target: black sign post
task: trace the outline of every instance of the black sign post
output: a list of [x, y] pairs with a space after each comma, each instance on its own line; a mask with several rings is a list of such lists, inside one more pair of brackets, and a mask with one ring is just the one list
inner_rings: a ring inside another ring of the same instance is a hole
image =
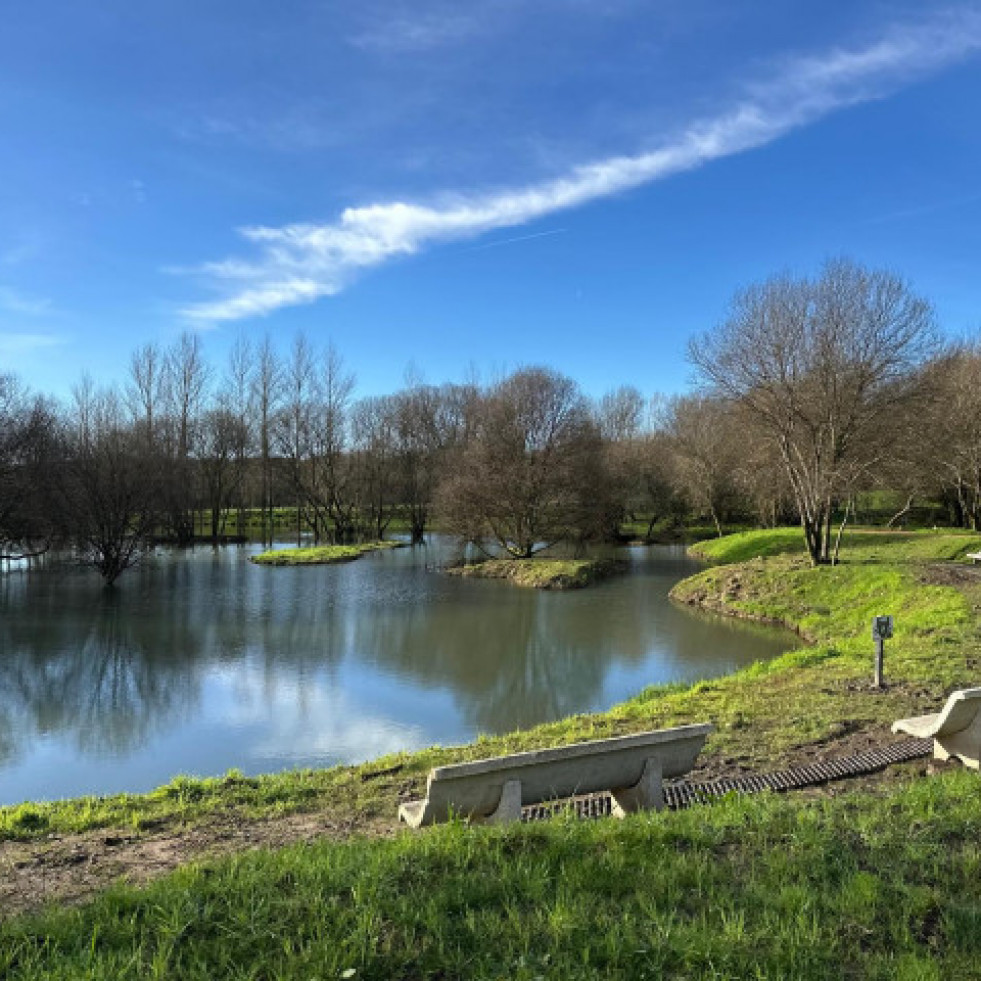
[[889, 615], [872, 617], [872, 634], [875, 646], [874, 686], [881, 689], [883, 685], [883, 664], [884, 640], [893, 637], [893, 617]]

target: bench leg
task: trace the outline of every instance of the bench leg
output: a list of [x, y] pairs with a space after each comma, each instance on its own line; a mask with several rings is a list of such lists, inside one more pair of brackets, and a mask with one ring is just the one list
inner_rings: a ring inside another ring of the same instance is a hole
[[971, 724], [963, 730], [952, 734], [934, 737], [934, 759], [946, 760], [953, 756], [958, 757], [966, 767], [976, 770], [981, 769], [981, 711]]
[[485, 822], [494, 824], [503, 823], [511, 823], [520, 821], [522, 802], [521, 784], [519, 780], [509, 780], [504, 783], [499, 803], [495, 811], [485, 818]]
[[662, 767], [659, 759], [651, 757], [646, 760], [642, 775], [637, 784], [631, 787], [612, 790], [612, 812], [615, 817], [623, 817], [625, 814], [648, 809], [661, 810], [664, 806], [662, 779]]
[[402, 803], [398, 809], [398, 820], [405, 823], [412, 828], [419, 828], [423, 823], [427, 815], [427, 811], [428, 799]]

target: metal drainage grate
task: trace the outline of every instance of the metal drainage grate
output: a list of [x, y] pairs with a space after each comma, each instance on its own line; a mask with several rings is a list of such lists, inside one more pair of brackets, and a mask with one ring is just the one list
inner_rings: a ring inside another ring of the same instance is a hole
[[[706, 802], [732, 792], [746, 794], [770, 790], [778, 792], [818, 785], [835, 780], [876, 772], [892, 764], [914, 760], [930, 754], [933, 746], [932, 740], [911, 738], [863, 753], [830, 761], [803, 765], [774, 773], [723, 779], [701, 783], [678, 782], [664, 785], [665, 802], [669, 809], [679, 809]], [[609, 816], [611, 812], [611, 797], [609, 792], [526, 806], [522, 810], [522, 821], [544, 820], [559, 813], [572, 810], [578, 818], [587, 819]]]

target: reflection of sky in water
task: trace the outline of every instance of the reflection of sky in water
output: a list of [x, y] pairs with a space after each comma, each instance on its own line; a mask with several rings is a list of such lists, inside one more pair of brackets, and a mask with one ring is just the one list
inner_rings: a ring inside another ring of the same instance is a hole
[[244, 549], [228, 549], [159, 557], [123, 579], [114, 594], [103, 593], [96, 576], [78, 570], [0, 577], [0, 802], [152, 788], [178, 773], [219, 774], [234, 766], [250, 773], [360, 761], [402, 749], [465, 742], [480, 732], [501, 732], [578, 712], [605, 708], [654, 683], [716, 676], [791, 645], [789, 636], [695, 616], [665, 600], [670, 585], [696, 568], [678, 549], [635, 550], [633, 574], [575, 593], [541, 593], [500, 583], [462, 580], [425, 571], [434, 549], [401, 550], [334, 567], [267, 569], [251, 565]]

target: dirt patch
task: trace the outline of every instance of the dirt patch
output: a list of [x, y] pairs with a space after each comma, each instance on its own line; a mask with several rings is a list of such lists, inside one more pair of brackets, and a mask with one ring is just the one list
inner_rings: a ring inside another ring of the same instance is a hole
[[251, 822], [236, 816], [185, 827], [138, 833], [105, 829], [77, 834], [52, 835], [38, 842], [0, 842], [0, 918], [41, 909], [49, 903], [75, 904], [89, 899], [117, 881], [140, 886], [189, 862], [266, 847], [271, 848], [323, 839], [342, 840], [360, 834], [379, 837], [394, 833], [394, 822], [373, 819], [357, 822], [336, 819], [327, 813], [317, 812]]
[[981, 565], [978, 566], [955, 562], [945, 562], [941, 563], [934, 563], [924, 566], [919, 576], [920, 581], [926, 585], [951, 586], [955, 587], [967, 585], [972, 586], [981, 585]]

